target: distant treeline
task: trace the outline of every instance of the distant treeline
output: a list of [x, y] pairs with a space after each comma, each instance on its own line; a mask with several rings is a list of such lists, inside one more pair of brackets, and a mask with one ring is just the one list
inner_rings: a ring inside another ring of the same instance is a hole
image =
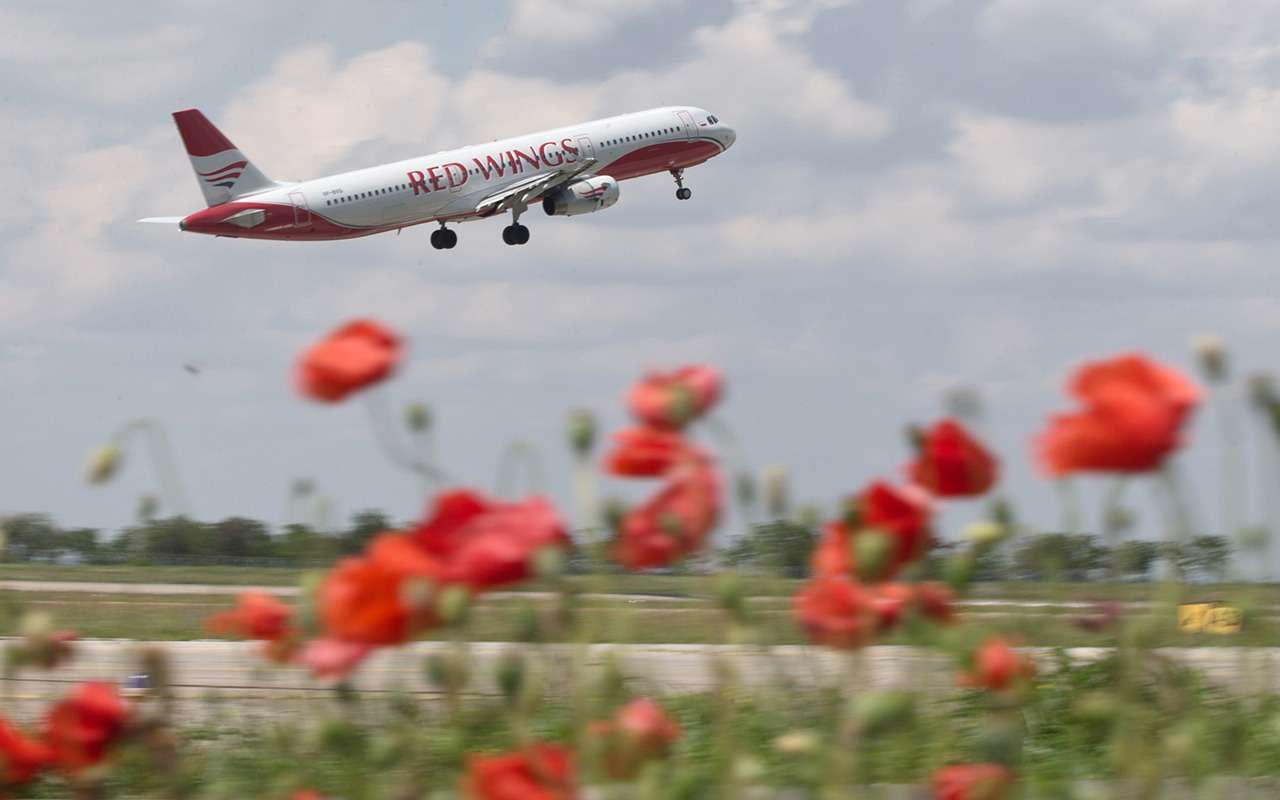
[[[1046, 533], [1019, 536], [981, 555], [974, 566], [974, 581], [993, 581], [1047, 580], [1077, 582], [1101, 579], [1111, 574], [1123, 580], [1152, 580], [1161, 562], [1179, 567], [1188, 579], [1206, 581], [1224, 580], [1233, 548], [1226, 537], [1207, 535], [1195, 537], [1184, 546], [1141, 540], [1123, 541], [1113, 552], [1098, 536], [1087, 534]], [[724, 559], [731, 565], [795, 577], [808, 575], [810, 556], [819, 536], [812, 527], [788, 521], [776, 521], [755, 527], [723, 552]], [[943, 576], [948, 548], [944, 543], [926, 561], [926, 571], [933, 577]]]
[[235, 564], [297, 567], [329, 564], [341, 555], [360, 553], [368, 539], [397, 525], [381, 511], [367, 510], [355, 513], [346, 528], [335, 532], [322, 532], [298, 523], [275, 529], [263, 521], [235, 516], [216, 522], [202, 522], [180, 517], [150, 520], [126, 528], [113, 536], [93, 528], [62, 528], [47, 514], [21, 514], [2, 520], [5, 535], [4, 560], [10, 562], [161, 565], [168, 564]]
[[[196, 565], [207, 564], [302, 567], [327, 565], [342, 555], [359, 553], [374, 535], [400, 526], [380, 510], [365, 510], [354, 513], [345, 528], [334, 532], [322, 532], [298, 523], [276, 529], [262, 521], [234, 516], [218, 522], [201, 522], [181, 517], [151, 520], [128, 527], [112, 537], [94, 528], [62, 528], [47, 514], [21, 514], [4, 519], [5, 542], [3, 560], [12, 562], [161, 565]], [[1039, 580], [1088, 581], [1114, 574], [1125, 580], [1151, 580], [1162, 561], [1175, 561], [1191, 580], [1222, 580], [1226, 575], [1232, 550], [1229, 540], [1218, 536], [1196, 536], [1184, 547], [1142, 540], [1126, 540], [1114, 553], [1095, 535], [1050, 533], [1021, 536], [983, 555], [975, 565], [975, 581]], [[805, 577], [818, 532], [811, 526], [783, 520], [757, 525], [717, 554], [731, 567], [792, 577]], [[930, 557], [927, 570], [941, 576], [947, 549], [945, 544]]]

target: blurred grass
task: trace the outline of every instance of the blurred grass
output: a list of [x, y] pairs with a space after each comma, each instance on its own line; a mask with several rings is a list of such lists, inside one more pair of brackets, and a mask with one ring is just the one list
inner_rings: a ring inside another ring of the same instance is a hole
[[[127, 566], [20, 564], [0, 564], [0, 580], [130, 583], [170, 583], [179, 584], [287, 586], [295, 585], [304, 571], [290, 568], [222, 566]], [[978, 583], [972, 586], [968, 596], [974, 599], [998, 599], [1048, 602], [1145, 601], [1153, 594], [1153, 584], [1092, 582], [1064, 583], [1026, 581]], [[611, 574], [602, 576], [574, 576], [569, 579], [581, 591], [594, 591], [603, 586], [610, 593], [710, 599], [715, 594], [716, 578], [707, 576], [632, 574]], [[1185, 591], [1190, 599], [1223, 600], [1251, 593], [1260, 602], [1280, 605], [1280, 585], [1238, 584], [1206, 584], [1189, 584]], [[755, 597], [790, 597], [803, 584], [804, 580], [766, 576], [743, 575], [741, 579], [745, 594]], [[534, 581], [520, 587], [515, 591], [546, 591], [549, 587]]]
[[[83, 637], [153, 640], [184, 640], [210, 638], [203, 625], [211, 614], [230, 609], [235, 599], [222, 595], [156, 595], [42, 592], [9, 594], [27, 609], [49, 611], [61, 625], [77, 629]], [[617, 643], [707, 644], [724, 642], [728, 626], [724, 613], [706, 602], [693, 599], [648, 601], [601, 597], [581, 599], [577, 613], [590, 616], [596, 642]], [[1005, 634], [1029, 646], [1114, 646], [1114, 631], [1088, 632], [1074, 625], [1079, 609], [1005, 607], [964, 612], [964, 617], [990, 631]], [[554, 598], [485, 598], [473, 608], [465, 633], [471, 641], [518, 641], [529, 637], [533, 619], [538, 621], [541, 630], [553, 630]], [[1280, 617], [1259, 613], [1249, 618], [1239, 635], [1188, 635], [1177, 632], [1172, 618], [1153, 636], [1153, 646], [1276, 646], [1280, 641]], [[804, 644], [805, 636], [795, 624], [786, 598], [767, 598], [752, 605], [761, 644]], [[909, 643], [901, 637], [888, 637], [882, 644]]]

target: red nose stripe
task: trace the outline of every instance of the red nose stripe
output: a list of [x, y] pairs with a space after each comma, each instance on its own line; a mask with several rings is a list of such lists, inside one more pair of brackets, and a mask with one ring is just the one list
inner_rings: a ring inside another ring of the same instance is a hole
[[185, 146], [189, 155], [201, 157], [208, 156], [234, 148], [233, 144], [197, 109], [189, 109], [173, 113], [173, 117]]

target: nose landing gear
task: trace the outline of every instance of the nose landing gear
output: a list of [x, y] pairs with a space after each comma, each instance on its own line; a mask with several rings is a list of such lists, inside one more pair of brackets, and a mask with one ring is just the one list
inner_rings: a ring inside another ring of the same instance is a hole
[[448, 249], [452, 249], [458, 244], [458, 237], [456, 232], [445, 227], [445, 223], [442, 222], [440, 229], [433, 231], [430, 237], [430, 242], [433, 248], [439, 250]]
[[680, 200], [688, 200], [692, 197], [692, 193], [691, 189], [685, 187], [683, 183], [683, 176], [684, 170], [680, 168], [670, 169], [670, 171], [677, 185], [676, 197]]

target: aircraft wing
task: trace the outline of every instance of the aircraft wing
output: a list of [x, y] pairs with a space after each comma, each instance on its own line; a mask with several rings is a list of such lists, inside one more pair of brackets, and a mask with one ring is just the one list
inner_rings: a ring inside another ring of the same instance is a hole
[[527, 207], [529, 201], [571, 181], [592, 169], [598, 162], [594, 159], [587, 159], [572, 165], [567, 165], [549, 173], [531, 176], [482, 199], [476, 206], [476, 212], [482, 216], [487, 216], [505, 211], [518, 206]]

